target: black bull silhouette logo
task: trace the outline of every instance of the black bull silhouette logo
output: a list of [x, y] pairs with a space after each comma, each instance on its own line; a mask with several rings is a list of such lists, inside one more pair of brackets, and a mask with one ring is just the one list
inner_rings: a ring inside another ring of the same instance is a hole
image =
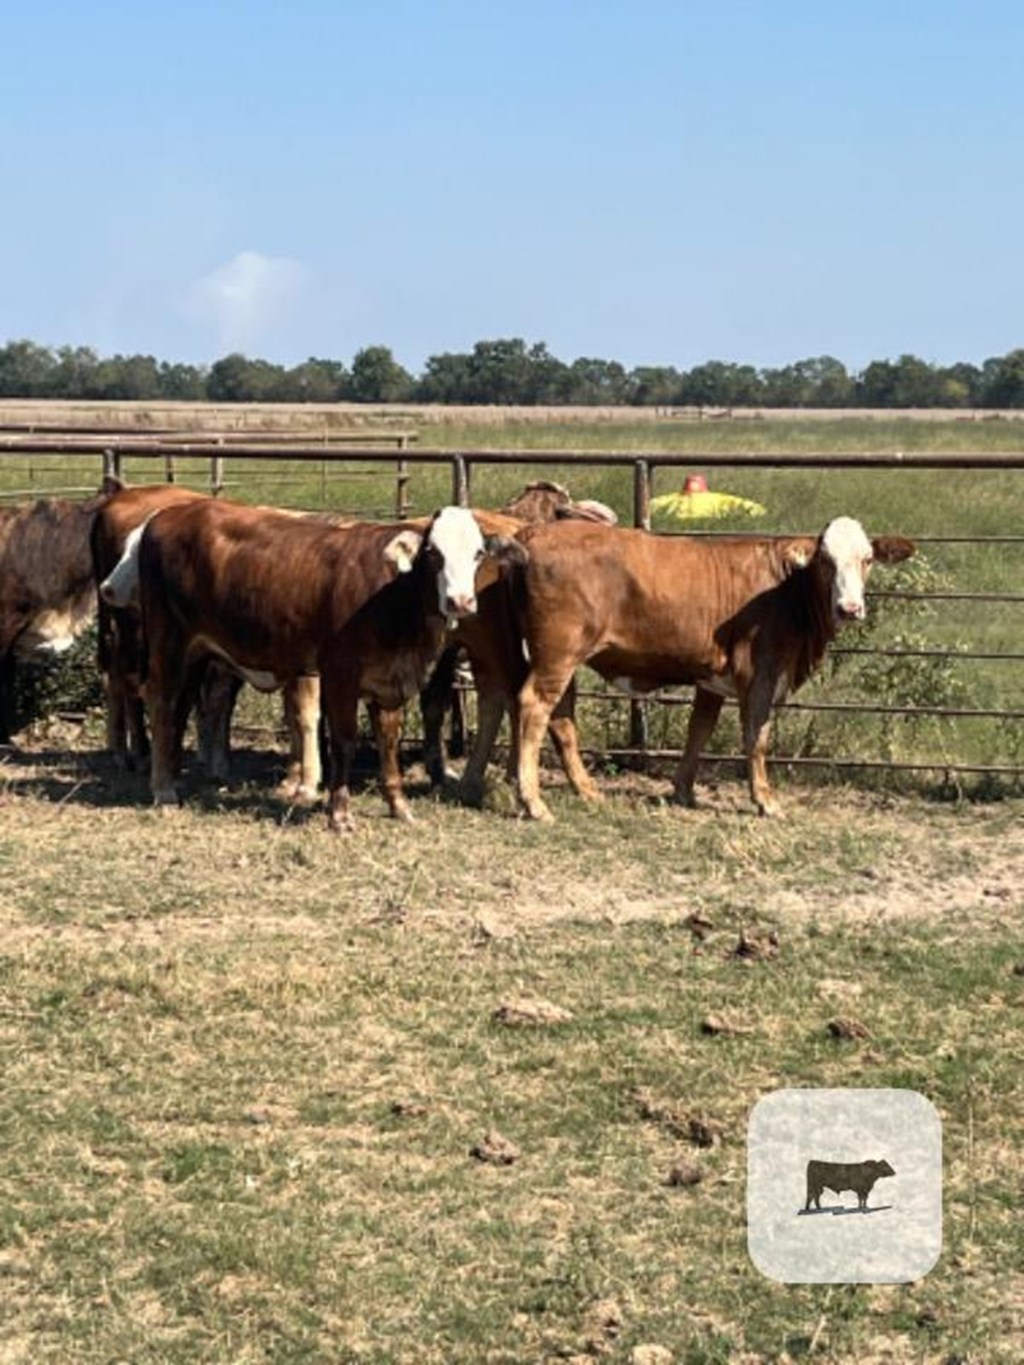
[[866, 1209], [868, 1198], [878, 1178], [894, 1176], [896, 1172], [886, 1160], [869, 1160], [852, 1163], [841, 1163], [810, 1160], [807, 1165], [807, 1192], [804, 1212], [810, 1211], [812, 1203], [820, 1211], [822, 1191], [827, 1188], [838, 1194], [849, 1189], [857, 1194], [859, 1209]]

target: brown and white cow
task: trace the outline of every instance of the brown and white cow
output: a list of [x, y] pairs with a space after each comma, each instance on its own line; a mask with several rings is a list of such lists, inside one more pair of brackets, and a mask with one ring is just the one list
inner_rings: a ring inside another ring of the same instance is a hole
[[8, 740], [13, 722], [13, 687], [16, 659], [39, 660], [55, 657], [69, 648], [91, 619], [96, 601], [89, 549], [89, 531], [97, 512], [120, 483], [106, 479], [100, 492], [84, 501], [42, 498], [27, 506], [0, 509], [0, 740]]
[[403, 703], [419, 691], [452, 623], [476, 611], [478, 570], [482, 587], [500, 564], [525, 562], [525, 551], [512, 539], [485, 536], [469, 510], [443, 507], [423, 529], [407, 524], [333, 526], [276, 512], [203, 500], [161, 511], [146, 524], [138, 545], [136, 569], [147, 655], [146, 690], [153, 749], [152, 790], [155, 804], [176, 802], [182, 735], [196, 672], [213, 655], [257, 687], [269, 690], [301, 676], [319, 673], [331, 747], [330, 824], [336, 830], [350, 827], [349, 780], [356, 739], [358, 698], [367, 697], [380, 749], [383, 787], [392, 815], [409, 818], [397, 758]]
[[[771, 707], [801, 685], [820, 663], [840, 624], [865, 617], [865, 586], [872, 563], [893, 564], [914, 553], [913, 542], [899, 537], [868, 538], [858, 521], [839, 516], [817, 537], [738, 538], [709, 541], [567, 522], [523, 533], [530, 559], [516, 580], [517, 608], [530, 670], [519, 694], [519, 794], [530, 817], [551, 819], [539, 789], [539, 749], [553, 713], [579, 665], [587, 663], [607, 680], [629, 692], [643, 694], [663, 685], [696, 684], [685, 752], [674, 779], [677, 799], [690, 805], [700, 754], [714, 728], [725, 697], [738, 699], [752, 800], [762, 815], [776, 812], [765, 764]], [[599, 795], [580, 758], [574, 723], [567, 715], [557, 720], [563, 762], [575, 790], [589, 799]]]
[[[421, 696], [424, 731], [424, 759], [430, 779], [437, 786], [454, 775], [449, 772], [442, 738], [444, 715], [453, 704], [455, 667], [461, 650], [468, 656], [478, 697], [477, 731], [474, 744], [461, 778], [461, 793], [466, 800], [477, 801], [482, 794], [485, 770], [504, 715], [514, 701], [527, 672], [517, 627], [511, 611], [506, 579], [500, 579], [480, 594], [478, 612], [459, 624]], [[518, 495], [496, 512], [474, 510], [487, 532], [516, 537], [527, 527], [568, 520], [616, 525], [616, 513], [604, 503], [593, 500], [574, 500], [565, 487], [548, 479], [528, 483]], [[514, 735], [509, 755], [514, 763], [516, 748]]]
[[[209, 495], [174, 484], [129, 487], [114, 495], [95, 517], [91, 539], [95, 579], [99, 588], [99, 664], [107, 694], [107, 746], [118, 764], [130, 769], [148, 759], [150, 748], [140, 684], [145, 670], [139, 598], [137, 548], [146, 522], [162, 508], [190, 503]], [[314, 675], [292, 678], [284, 685], [284, 711], [289, 740], [289, 762], [280, 791], [289, 800], [307, 801], [316, 799], [321, 778], [317, 730], [319, 715], [319, 681]], [[195, 708], [198, 758], [212, 778], [225, 781], [230, 771], [230, 723], [242, 678], [212, 657], [197, 685]], [[346, 525], [353, 518], [332, 512], [310, 513], [265, 507], [291, 517], [308, 517], [333, 525]]]

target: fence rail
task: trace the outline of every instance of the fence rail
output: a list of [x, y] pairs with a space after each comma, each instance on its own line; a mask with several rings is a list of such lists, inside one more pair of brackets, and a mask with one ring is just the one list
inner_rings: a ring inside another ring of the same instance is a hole
[[[650, 529], [653, 482], [657, 469], [683, 468], [784, 469], [972, 470], [1024, 471], [1024, 450], [1009, 452], [720, 452], [642, 452], [547, 450], [451, 450], [410, 448], [412, 432], [387, 432], [359, 441], [354, 433], [330, 432], [330, 441], [305, 433], [197, 432], [173, 437], [166, 429], [144, 435], [98, 428], [71, 434], [65, 429], [48, 434], [37, 426], [34, 433], [0, 428], [0, 468], [18, 453], [42, 460], [75, 454], [102, 459], [105, 472], [119, 474], [126, 459], [162, 461], [165, 478], [176, 478], [179, 458], [207, 461], [207, 484], [214, 495], [228, 487], [227, 471], [236, 462], [320, 463], [326, 490], [326, 470], [332, 466], [370, 465], [370, 471], [345, 469], [346, 476], [378, 475], [382, 467], [392, 473], [395, 488], [394, 511], [398, 518], [408, 515], [410, 483], [417, 466], [447, 466], [451, 471], [451, 500], [463, 506], [472, 503], [474, 470], [486, 467], [618, 468], [632, 472], [632, 518], [634, 526]], [[871, 701], [831, 702], [813, 700], [787, 703], [781, 710], [993, 721], [1020, 724], [1024, 711], [1014, 707], [891, 705]], [[954, 762], [928, 754], [925, 761], [896, 761], [878, 757], [776, 756], [773, 762], [797, 766], [822, 765], [838, 769], [893, 769], [1024, 778], [1024, 764]], [[1024, 664], [1024, 652], [1012, 649], [846, 645], [836, 642], [834, 656], [870, 656], [949, 663]], [[608, 757], [625, 760], [678, 758], [681, 750], [650, 745], [647, 707], [651, 704], [608, 693], [594, 695], [630, 706], [630, 743], [604, 749]], [[916, 591], [880, 589], [869, 594], [876, 599], [1018, 606], [1024, 602], [1024, 591], [958, 591], [941, 589]], [[915, 536], [922, 544], [969, 546], [1024, 546], [1024, 534], [969, 535], [950, 533]], [[688, 702], [685, 697], [652, 694], [654, 702], [672, 707]], [[735, 761], [736, 755], [708, 755], [711, 762]], [[738, 532], [707, 531], [696, 534], [737, 536]], [[1012, 752], [1024, 752], [1024, 738]]]

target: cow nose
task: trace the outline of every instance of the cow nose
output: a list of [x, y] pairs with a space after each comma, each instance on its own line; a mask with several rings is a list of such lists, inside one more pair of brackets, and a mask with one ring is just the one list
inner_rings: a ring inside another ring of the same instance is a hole
[[853, 602], [840, 602], [837, 609], [840, 618], [844, 620], [860, 620], [864, 618], [865, 614], [865, 608], [863, 603]]
[[474, 595], [457, 595], [446, 598], [446, 614], [458, 618], [462, 618], [474, 614], [476, 609], [476, 599]]

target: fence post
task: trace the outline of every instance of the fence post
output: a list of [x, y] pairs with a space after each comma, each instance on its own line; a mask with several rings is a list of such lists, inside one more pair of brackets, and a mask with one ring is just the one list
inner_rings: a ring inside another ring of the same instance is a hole
[[224, 457], [218, 454], [211, 457], [210, 466], [210, 481], [211, 493], [213, 497], [219, 497], [224, 487]]
[[122, 466], [120, 453], [113, 449], [108, 448], [103, 451], [103, 478], [112, 477], [120, 480]]
[[[635, 527], [649, 531], [651, 523], [650, 507], [651, 497], [651, 470], [647, 460], [639, 459], [634, 462], [634, 478], [633, 519]], [[630, 703], [629, 748], [646, 750], [648, 746], [647, 706], [645, 702], [633, 699]], [[633, 761], [640, 771], [646, 771], [647, 762], [645, 757], [640, 757]]]
[[468, 507], [470, 503], [470, 467], [464, 456], [460, 454], [453, 456], [452, 464], [452, 502], [461, 507]]
[[[409, 510], [408, 486], [409, 482], [409, 466], [407, 460], [404, 456], [398, 459], [396, 467], [396, 515], [398, 520], [403, 520], [407, 517]], [[404, 433], [398, 437], [398, 448], [404, 451], [407, 447], [407, 439]]]

